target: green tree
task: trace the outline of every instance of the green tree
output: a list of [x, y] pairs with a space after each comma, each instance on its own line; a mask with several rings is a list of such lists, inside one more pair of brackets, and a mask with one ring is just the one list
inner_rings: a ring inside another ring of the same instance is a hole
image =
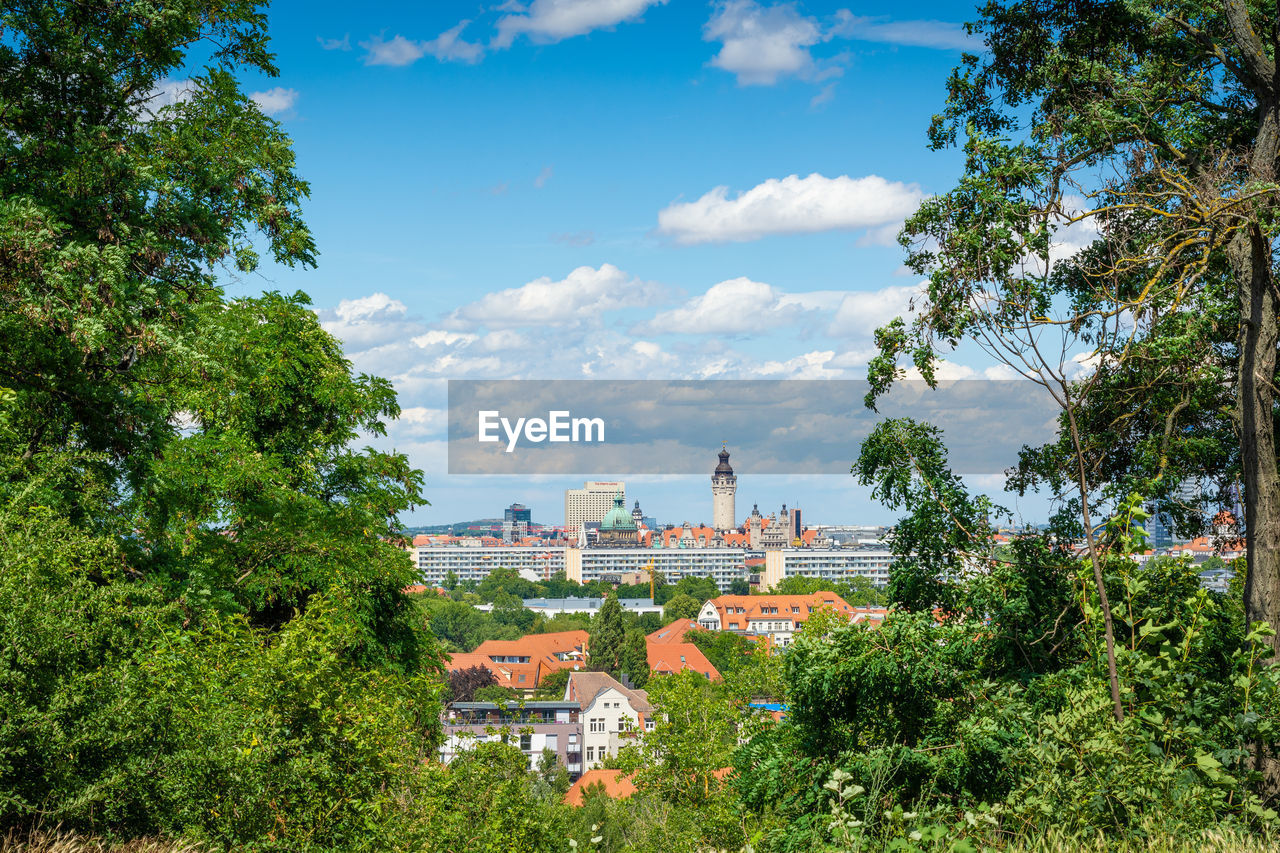
[[669, 600], [665, 606], [663, 612], [664, 623], [669, 624], [680, 619], [695, 619], [702, 608], [702, 602], [689, 594], [678, 594]]
[[747, 580], [739, 578], [731, 581], [727, 594], [734, 595], [750, 595], [750, 585]]
[[638, 688], [644, 688], [649, 679], [650, 673], [648, 661], [646, 635], [637, 629], [633, 629], [626, 632], [625, 640], [620, 662], [620, 672], [627, 675], [632, 685]]
[[615, 596], [609, 595], [605, 600], [600, 610], [592, 620], [589, 638], [589, 663], [592, 670], [605, 672], [616, 675], [620, 670], [625, 644], [625, 627], [621, 606]]

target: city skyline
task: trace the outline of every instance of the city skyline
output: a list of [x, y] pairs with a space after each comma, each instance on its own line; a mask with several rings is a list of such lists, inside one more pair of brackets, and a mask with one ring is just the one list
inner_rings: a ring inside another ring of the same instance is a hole
[[[402, 414], [372, 446], [404, 452], [426, 475], [428, 505], [403, 516], [408, 525], [479, 516], [515, 490], [546, 507], [554, 498], [544, 479], [449, 476], [445, 460], [444, 382], [458, 378], [856, 378], [864, 375], [876, 328], [907, 309], [921, 283], [905, 273], [894, 236], [903, 218], [928, 194], [948, 187], [963, 164], [960, 151], [928, 152], [925, 129], [946, 96], [943, 82], [965, 49], [979, 49], [960, 25], [975, 14], [969, 3], [928, 2], [906, 15], [889, 3], [773, 3], [748, 0], [695, 4], [629, 0], [585, 18], [577, 7], [541, 1], [521, 11], [454, 3], [377, 5], [281, 2], [272, 6], [272, 45], [282, 77], [245, 81], [255, 101], [285, 125], [312, 191], [303, 211], [320, 247], [318, 270], [291, 270], [265, 263], [253, 277], [225, 282], [232, 297], [272, 289], [305, 291], [357, 370], [389, 378], [399, 394]], [[892, 520], [851, 478], [792, 477], [779, 484], [761, 481], [758, 492], [847, 517]], [[684, 482], [653, 480], [653, 501], [679, 516], [696, 514]], [[1010, 375], [969, 348], [956, 354], [946, 376], [996, 378]], [[1042, 520], [1048, 508], [1031, 500], [1028, 518]], [[753, 491], [746, 473], [738, 494]]]

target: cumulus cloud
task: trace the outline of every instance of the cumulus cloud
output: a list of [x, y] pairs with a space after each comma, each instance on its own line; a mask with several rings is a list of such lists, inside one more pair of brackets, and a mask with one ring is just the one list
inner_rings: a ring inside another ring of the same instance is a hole
[[481, 299], [459, 308], [450, 315], [449, 324], [456, 328], [471, 328], [482, 326], [493, 329], [532, 326], [565, 326], [598, 321], [600, 312], [629, 307], [652, 305], [661, 295], [661, 288], [652, 283], [642, 281], [607, 263], [597, 268], [579, 266], [563, 279], [553, 280], [544, 276], [517, 287], [487, 294]]
[[919, 299], [925, 292], [924, 282], [915, 285], [891, 286], [874, 291], [854, 292], [845, 293], [827, 330], [828, 334], [834, 337], [872, 337], [875, 330], [897, 317], [907, 315], [913, 299]]
[[704, 40], [721, 42], [721, 49], [711, 61], [712, 65], [736, 75], [739, 85], [772, 85], [782, 76], [807, 76], [814, 73], [815, 64], [809, 48], [823, 40], [823, 35], [816, 20], [800, 14], [793, 3], [764, 7], [753, 0], [730, 0], [719, 4], [704, 28]]
[[420, 323], [409, 316], [405, 304], [379, 292], [368, 296], [340, 301], [336, 308], [322, 310], [317, 312], [323, 328], [343, 341], [348, 352], [366, 350], [379, 347], [403, 339], [421, 328]]
[[731, 199], [725, 186], [715, 187], [694, 202], [674, 203], [658, 213], [658, 231], [683, 244], [754, 240], [770, 234], [800, 233], [842, 229], [858, 229], [896, 224], [915, 210], [924, 196], [918, 185], [890, 181], [875, 175], [855, 179], [844, 175], [833, 178], [814, 173], [804, 178], [794, 174], [782, 179], [770, 179]]
[[497, 21], [497, 33], [493, 42], [494, 47], [507, 47], [521, 34], [527, 35], [531, 40], [542, 43], [551, 43], [599, 29], [609, 28], [640, 17], [650, 6], [666, 4], [667, 0], [534, 0], [522, 13], [506, 15]]
[[641, 333], [738, 334], [761, 329], [785, 319], [795, 319], [799, 305], [782, 303], [783, 294], [771, 285], [741, 277], [719, 282], [682, 306], [658, 313], [653, 319], [637, 328]]
[[293, 108], [300, 94], [295, 89], [280, 87], [275, 87], [269, 90], [250, 93], [250, 98], [265, 115], [276, 116], [289, 111]]

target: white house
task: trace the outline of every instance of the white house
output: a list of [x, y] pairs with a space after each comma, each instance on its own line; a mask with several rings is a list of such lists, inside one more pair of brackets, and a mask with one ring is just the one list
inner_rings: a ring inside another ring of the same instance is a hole
[[621, 746], [631, 742], [640, 732], [653, 730], [652, 709], [645, 691], [626, 687], [606, 673], [574, 671], [570, 673], [564, 701], [578, 703], [582, 710], [579, 717], [583, 726], [583, 771], [597, 766], [609, 756], [616, 755]]

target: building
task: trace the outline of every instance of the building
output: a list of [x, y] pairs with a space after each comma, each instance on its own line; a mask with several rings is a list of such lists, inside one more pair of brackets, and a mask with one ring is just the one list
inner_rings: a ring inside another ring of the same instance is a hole
[[746, 561], [747, 551], [742, 548], [702, 547], [638, 548], [569, 548], [564, 550], [564, 569], [567, 579], [582, 583], [602, 580], [604, 576], [621, 576], [628, 573], [648, 570], [650, 566], [663, 577], [666, 583], [674, 584], [684, 577], [710, 577], [720, 590], [727, 590], [734, 580], [747, 579]]
[[724, 595], [706, 602], [697, 617], [698, 626], [708, 630], [726, 630], [751, 636], [766, 637], [774, 646], [785, 647], [814, 613], [826, 609], [845, 616], [854, 622], [856, 610], [835, 593], [823, 591], [808, 595], [752, 595], [746, 596]]
[[712, 523], [718, 533], [736, 529], [735, 499], [736, 489], [736, 477], [729, 461], [730, 454], [724, 444], [719, 454], [719, 462], [714, 471], [711, 478], [712, 502]]
[[[541, 598], [524, 600], [523, 604], [526, 609], [542, 614], [549, 618], [563, 614], [585, 614], [593, 617], [603, 605], [605, 598], [570, 597], [554, 599]], [[662, 605], [658, 605], [650, 598], [619, 598], [619, 604], [625, 612], [633, 612], [639, 615], [647, 613], [662, 614]]]
[[696, 645], [686, 642], [650, 642], [646, 643], [647, 660], [650, 671], [655, 674], [673, 674], [687, 669], [697, 672], [710, 680], [720, 680], [721, 676], [716, 668]]
[[528, 635], [517, 640], [488, 640], [482, 643], [471, 654], [454, 654], [448, 667], [451, 671], [476, 665], [484, 665], [494, 672], [500, 686], [531, 693], [549, 673], [564, 669], [576, 670], [585, 668], [586, 652], [589, 636], [586, 630], [567, 631]]
[[571, 778], [576, 779], [582, 772], [582, 744], [584, 739], [581, 705], [575, 701], [530, 701], [518, 707], [513, 703], [457, 702], [448, 706], [442, 720], [442, 740], [438, 755], [443, 763], [448, 763], [462, 751], [473, 748], [475, 744], [493, 741], [506, 742], [518, 747], [526, 756], [531, 770], [536, 770], [544, 750], [551, 750], [568, 771]]
[[572, 536], [586, 524], [599, 524], [613, 507], [614, 496], [621, 495], [625, 501], [625, 483], [621, 481], [586, 481], [582, 489], [569, 489], [565, 491], [565, 529], [567, 535]]
[[613, 505], [600, 523], [595, 544], [601, 548], [634, 548], [640, 545], [639, 527], [634, 518], [635, 511], [628, 513], [624, 507], [624, 498], [620, 492], [613, 497]]
[[413, 549], [420, 580], [430, 586], [440, 586], [451, 572], [459, 582], [481, 581], [495, 568], [501, 567], [515, 570], [528, 578], [544, 580], [565, 569], [565, 548], [561, 546], [543, 546], [503, 545], [500, 540], [485, 537], [477, 539], [476, 544], [460, 541], [420, 544]]
[[584, 723], [583, 739], [584, 747], [582, 768], [587, 771], [617, 753], [621, 746], [633, 742], [643, 732], [653, 729], [652, 710], [645, 691], [626, 687], [604, 672], [575, 672], [570, 674], [564, 699], [566, 703], [576, 703], [581, 709], [581, 718]]
[[518, 503], [514, 503], [504, 510], [504, 521], [516, 524], [523, 523], [527, 526], [531, 524], [531, 510], [523, 505]]
[[761, 590], [766, 591], [773, 588], [786, 577], [800, 576], [832, 581], [848, 582], [857, 577], [865, 577], [878, 589], [887, 586], [890, 568], [895, 556], [883, 545], [848, 548], [775, 549], [765, 551], [765, 561], [759, 584]]
[[637, 790], [633, 780], [634, 774], [629, 774], [619, 769], [595, 769], [586, 771], [567, 791], [562, 801], [566, 805], [581, 807], [584, 803], [585, 796], [590, 789], [598, 788], [608, 797], [615, 800], [626, 799], [635, 794]]

